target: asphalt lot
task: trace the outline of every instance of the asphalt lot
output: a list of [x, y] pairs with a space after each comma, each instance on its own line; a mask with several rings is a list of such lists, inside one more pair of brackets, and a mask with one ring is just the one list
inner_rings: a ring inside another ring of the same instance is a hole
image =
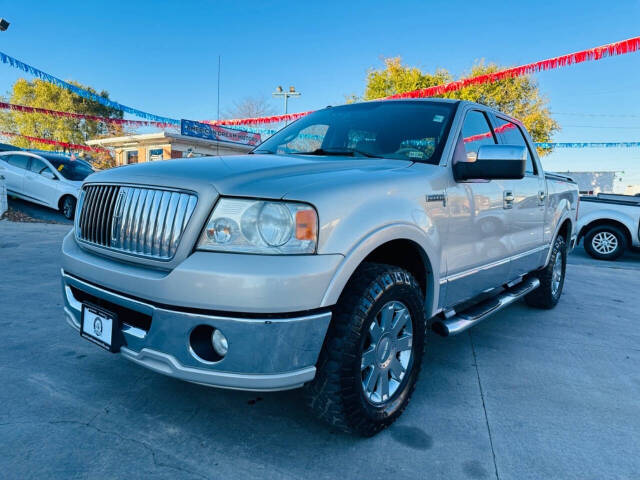
[[16, 198], [8, 198], [8, 206], [35, 219], [46, 222], [51, 222], [72, 225], [72, 221], [66, 219], [59, 211], [55, 210]]
[[369, 440], [334, 432], [308, 414], [298, 392], [258, 394], [212, 389], [175, 380], [146, 370], [84, 341], [64, 321], [59, 280], [59, 245], [69, 226], [48, 224], [18, 224], [0, 220], [0, 449], [0, 477], [10, 479], [43, 478], [262, 478], [527, 479], [638, 479], [640, 464], [640, 329], [638, 318], [640, 282], [640, 255], [631, 254], [616, 262], [596, 262], [579, 249], [570, 258], [563, 299], [554, 311], [538, 311], [517, 303], [459, 337], [445, 339], [432, 335], [420, 380], [411, 404], [396, 425]]

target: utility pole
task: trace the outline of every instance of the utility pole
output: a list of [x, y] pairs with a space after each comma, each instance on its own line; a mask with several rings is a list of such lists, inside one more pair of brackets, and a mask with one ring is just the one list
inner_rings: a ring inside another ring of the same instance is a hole
[[296, 91], [294, 86], [290, 86], [289, 91], [284, 91], [282, 86], [278, 86], [272, 96], [282, 96], [284, 99], [284, 114], [288, 114], [288, 97], [299, 96], [302, 94]]

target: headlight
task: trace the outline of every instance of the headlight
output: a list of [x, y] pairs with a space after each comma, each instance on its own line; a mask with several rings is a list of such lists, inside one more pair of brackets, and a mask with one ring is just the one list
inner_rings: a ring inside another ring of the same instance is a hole
[[300, 203], [243, 199], [220, 198], [199, 240], [198, 249], [227, 252], [271, 254], [309, 254], [315, 252], [317, 242], [318, 220], [316, 211], [312, 206]]

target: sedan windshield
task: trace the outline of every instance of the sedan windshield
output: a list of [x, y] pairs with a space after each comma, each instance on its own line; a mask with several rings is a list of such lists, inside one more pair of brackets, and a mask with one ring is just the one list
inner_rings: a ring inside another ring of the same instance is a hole
[[60, 174], [67, 179], [73, 181], [82, 181], [94, 171], [89, 165], [88, 163], [81, 160], [72, 159], [68, 157], [58, 156], [46, 156], [47, 159]]
[[409, 160], [437, 164], [449, 129], [456, 104], [436, 101], [377, 101], [327, 108], [305, 116], [275, 134], [255, 149], [255, 153], [369, 157]]

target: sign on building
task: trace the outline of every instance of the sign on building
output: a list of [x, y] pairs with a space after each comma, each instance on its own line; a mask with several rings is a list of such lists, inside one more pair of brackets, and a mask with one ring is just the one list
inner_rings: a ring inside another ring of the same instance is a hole
[[261, 138], [260, 134], [237, 130], [190, 120], [181, 119], [181, 135], [210, 140], [224, 141], [246, 145], [257, 145], [261, 142]]

